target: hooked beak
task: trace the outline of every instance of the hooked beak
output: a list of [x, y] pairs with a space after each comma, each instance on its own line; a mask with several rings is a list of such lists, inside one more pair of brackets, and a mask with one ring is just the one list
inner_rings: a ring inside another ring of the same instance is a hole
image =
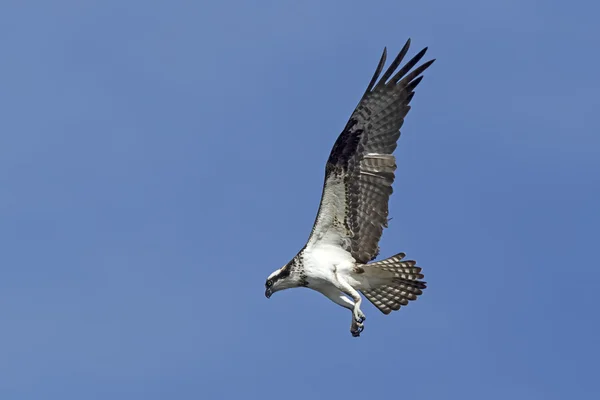
[[265, 292], [265, 295], [267, 299], [271, 297], [273, 293], [271, 289], [272, 288], [267, 288]]

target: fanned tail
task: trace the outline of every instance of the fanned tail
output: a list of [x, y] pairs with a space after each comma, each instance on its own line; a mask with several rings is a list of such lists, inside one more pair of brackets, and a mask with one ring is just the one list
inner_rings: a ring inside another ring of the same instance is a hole
[[416, 262], [411, 260], [405, 261], [401, 260], [406, 256], [403, 252], [386, 259], [362, 266], [371, 274], [378, 275], [380, 279], [384, 279], [387, 282], [374, 289], [361, 291], [365, 297], [381, 311], [385, 314], [389, 314], [393, 310], [398, 310], [403, 306], [408, 305], [409, 301], [416, 300], [426, 287], [426, 282], [419, 280], [425, 278], [421, 272], [421, 268], [416, 266]]

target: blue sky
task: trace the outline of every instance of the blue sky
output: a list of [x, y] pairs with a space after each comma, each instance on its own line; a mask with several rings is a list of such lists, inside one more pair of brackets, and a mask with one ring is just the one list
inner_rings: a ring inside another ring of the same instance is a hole
[[[476, 1], [366, 2], [277, 1], [165, 2], [69, 1], [43, 2], [4, 1], [0, 7], [0, 188], [0, 399], [305, 399], [309, 398], [540, 399], [598, 399], [599, 313], [597, 309], [600, 272], [596, 250], [600, 233], [600, 177], [598, 16], [600, 6], [593, 2]], [[349, 336], [349, 313], [308, 289], [288, 291], [264, 299], [265, 276], [291, 259], [307, 239], [319, 203], [325, 162], [331, 147], [369, 81], [384, 46], [395, 54], [409, 36], [414, 40], [411, 55], [426, 45], [437, 60], [418, 89], [396, 153], [399, 167], [390, 207], [393, 219], [381, 242], [383, 257], [403, 250], [423, 267], [430, 287], [416, 303], [387, 317], [368, 304], [366, 328], [359, 340]]]

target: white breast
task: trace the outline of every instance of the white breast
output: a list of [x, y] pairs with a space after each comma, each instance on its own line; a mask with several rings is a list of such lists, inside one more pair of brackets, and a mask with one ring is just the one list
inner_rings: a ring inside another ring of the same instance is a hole
[[351, 268], [355, 265], [355, 261], [350, 254], [339, 246], [328, 244], [319, 244], [316, 246], [307, 246], [303, 255], [304, 271], [310, 286], [318, 286], [322, 284], [334, 284], [337, 280], [337, 275], [341, 274], [345, 276], [349, 276]]

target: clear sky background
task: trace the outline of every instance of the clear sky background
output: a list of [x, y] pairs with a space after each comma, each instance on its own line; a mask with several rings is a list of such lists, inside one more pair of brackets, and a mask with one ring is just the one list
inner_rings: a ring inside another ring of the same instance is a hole
[[[0, 7], [0, 399], [7, 399], [374, 399], [598, 399], [600, 261], [597, 254], [600, 235], [599, 5], [591, 1], [331, 1], [212, 1], [4, 1]], [[393, 219], [381, 242], [382, 257], [403, 251], [422, 265], [430, 287], [416, 303], [386, 317], [368, 303], [366, 327], [360, 339], [350, 337], [350, 313], [310, 290], [292, 290], [264, 299], [265, 276], [292, 259], [308, 237], [319, 204], [325, 163], [331, 147], [370, 80], [385, 45], [393, 57], [409, 36], [414, 40], [410, 55], [427, 45], [436, 61], [419, 87], [396, 152], [399, 168], [390, 207]]]

